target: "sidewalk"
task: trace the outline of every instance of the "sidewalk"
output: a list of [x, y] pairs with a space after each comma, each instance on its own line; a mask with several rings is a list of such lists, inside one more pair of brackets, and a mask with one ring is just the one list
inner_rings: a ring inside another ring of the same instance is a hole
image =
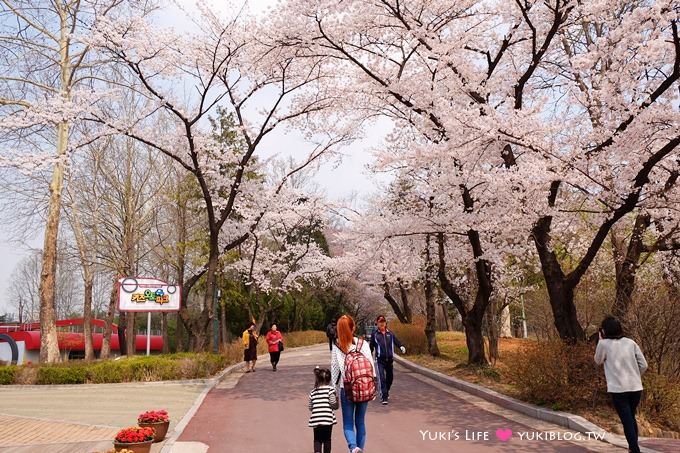
[[[285, 351], [277, 373], [272, 373], [267, 356], [260, 357], [256, 373], [244, 374], [238, 371], [227, 374], [208, 392], [211, 382], [145, 383], [65, 386], [0, 386], [0, 453], [89, 453], [112, 449], [112, 438], [119, 428], [136, 424], [135, 416], [146, 409], [167, 409], [171, 416], [169, 439], [152, 447], [152, 453], [233, 453], [245, 451], [257, 452], [298, 453], [312, 451], [312, 429], [307, 427], [307, 395], [313, 384], [314, 365], [327, 366], [330, 358], [327, 345]], [[371, 402], [366, 419], [368, 435], [366, 449], [367, 453], [444, 452], [450, 451], [469, 452], [623, 452], [627, 450], [585, 436], [545, 421], [541, 421], [500, 406], [395, 364], [395, 379], [389, 407]], [[642, 446], [661, 452], [680, 452], [680, 441], [669, 439], [642, 439]], [[341, 411], [337, 411], [338, 422], [333, 431], [333, 452], [347, 452], [342, 430]], [[496, 437], [496, 430], [512, 431], [511, 439], [504, 442]], [[179, 439], [173, 431], [178, 426]]]
[[[546, 422], [542, 422], [470, 396], [398, 366], [389, 407], [371, 402], [367, 416], [367, 453], [406, 452], [436, 453], [454, 450], [473, 453], [502, 451], [515, 452], [622, 452], [627, 451], [597, 440], [527, 440], [550, 435], [561, 438], [578, 438], [577, 433]], [[314, 382], [312, 370], [315, 365], [327, 366], [330, 358], [326, 345], [300, 351], [283, 353], [278, 372], [272, 373], [267, 356], [260, 358], [257, 373], [240, 374], [240, 381], [232, 377], [230, 385], [218, 386], [208, 393], [203, 403], [186, 427], [172, 451], [180, 452], [183, 445], [203, 446], [202, 451], [226, 453], [249, 451], [260, 452], [271, 451], [294, 453], [312, 451], [312, 429], [307, 427], [307, 395]], [[339, 424], [333, 429], [333, 452], [347, 451], [338, 410]], [[512, 430], [512, 438], [505, 442], [496, 438], [496, 430]]]
[[[136, 418], [139, 413], [152, 409], [167, 409], [171, 417], [170, 432], [189, 409], [207, 384], [201, 381], [193, 383], [142, 383], [54, 386], [0, 386], [0, 453], [62, 453], [105, 451], [113, 447], [112, 440], [118, 430], [123, 427], [136, 425]], [[161, 445], [156, 444], [153, 451], [160, 451]]]

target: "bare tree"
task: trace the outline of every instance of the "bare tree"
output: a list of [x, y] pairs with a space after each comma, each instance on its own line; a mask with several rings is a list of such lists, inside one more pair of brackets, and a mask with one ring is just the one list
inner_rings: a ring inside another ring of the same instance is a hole
[[87, 30], [96, 16], [105, 17], [122, 4], [124, 0], [63, 0], [48, 2], [36, 0], [0, 0], [0, 114], [5, 117], [8, 131], [2, 138], [6, 145], [29, 156], [32, 166], [52, 165], [49, 186], [49, 200], [45, 225], [40, 291], [41, 348], [40, 362], [56, 362], [60, 360], [55, 323], [54, 305], [57, 267], [57, 244], [65, 173], [69, 152], [77, 148], [79, 140], [74, 140], [74, 127], [85, 110], [89, 109], [93, 101], [86, 92], [77, 93], [79, 88], [85, 86], [91, 87], [97, 78], [95, 71], [101, 64], [93, 59], [91, 47], [78, 41], [77, 35]]

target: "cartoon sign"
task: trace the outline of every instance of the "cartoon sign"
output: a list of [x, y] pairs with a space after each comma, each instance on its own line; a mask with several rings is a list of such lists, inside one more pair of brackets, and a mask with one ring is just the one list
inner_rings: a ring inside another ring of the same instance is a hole
[[118, 309], [121, 311], [137, 311], [141, 312], [160, 311], [175, 311], [179, 310], [181, 302], [181, 288], [158, 279], [142, 277], [126, 277], [118, 280]]

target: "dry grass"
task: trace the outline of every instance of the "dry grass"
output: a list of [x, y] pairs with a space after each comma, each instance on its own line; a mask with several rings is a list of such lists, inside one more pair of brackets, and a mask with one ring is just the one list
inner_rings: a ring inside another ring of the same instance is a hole
[[[488, 367], [472, 367], [467, 365], [467, 350], [464, 333], [458, 332], [437, 332], [437, 340], [442, 356], [433, 358], [427, 354], [420, 354], [407, 357], [412, 361], [451, 376], [478, 384], [518, 399], [554, 409], [567, 411], [581, 416], [610, 431], [619, 432], [621, 428], [620, 422], [608, 399], [603, 370], [593, 367], [591, 346], [582, 346], [576, 354], [560, 345], [539, 344], [533, 339], [500, 338], [499, 342], [500, 360]], [[674, 418], [669, 419], [668, 414], [677, 414], [680, 409], [680, 399], [675, 403], [667, 396], [680, 395], [680, 387], [667, 379], [661, 382], [649, 375], [645, 380], [645, 395], [638, 421], [642, 436], [667, 436], [678, 436], [672, 431], [679, 421]]]
[[417, 316], [412, 324], [403, 324], [396, 320], [390, 322], [389, 329], [394, 332], [399, 339], [405, 346], [407, 350], [407, 354], [415, 355], [426, 354], [428, 350], [427, 340], [424, 333], [425, 323], [425, 319]]
[[[326, 343], [327, 339], [325, 332], [319, 331], [301, 331], [295, 332], [283, 333], [283, 337], [284, 345], [286, 349], [297, 347]], [[233, 364], [243, 361], [244, 350], [241, 338], [235, 340], [225, 348], [221, 348], [221, 354], [225, 356], [226, 364]], [[268, 348], [263, 334], [261, 335], [258, 342], [258, 357], [263, 356], [267, 356], [268, 352]]]

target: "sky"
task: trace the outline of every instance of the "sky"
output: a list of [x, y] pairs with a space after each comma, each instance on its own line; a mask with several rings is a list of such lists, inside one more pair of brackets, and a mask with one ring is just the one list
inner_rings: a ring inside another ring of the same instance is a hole
[[[375, 191], [380, 181], [372, 178], [366, 168], [372, 159], [371, 150], [381, 144], [391, 127], [388, 121], [379, 121], [370, 127], [363, 138], [344, 149], [342, 157], [322, 165], [312, 180], [327, 194], [330, 199], [339, 200], [354, 198], [359, 201]], [[14, 214], [9, 210], [0, 211], [0, 314], [13, 311], [8, 295], [11, 273], [19, 261], [28, 255], [31, 248], [42, 248], [43, 233], [39, 231], [23, 243], [12, 242], [9, 234], [2, 222]], [[283, 158], [290, 156], [301, 158], [301, 152], [305, 147], [305, 142], [299, 137], [282, 131], [276, 131], [263, 143], [265, 156], [275, 154]], [[164, 14], [160, 19], [164, 24], [180, 29], [184, 26], [183, 19], [184, 15], [176, 8], [171, 8], [170, 12]], [[263, 13], [270, 7], [276, 4], [277, 0], [250, 0], [250, 9], [256, 13]], [[190, 10], [195, 2], [194, 0], [177, 0], [181, 6]], [[223, 0], [215, 3], [215, 5], [224, 5]]]

